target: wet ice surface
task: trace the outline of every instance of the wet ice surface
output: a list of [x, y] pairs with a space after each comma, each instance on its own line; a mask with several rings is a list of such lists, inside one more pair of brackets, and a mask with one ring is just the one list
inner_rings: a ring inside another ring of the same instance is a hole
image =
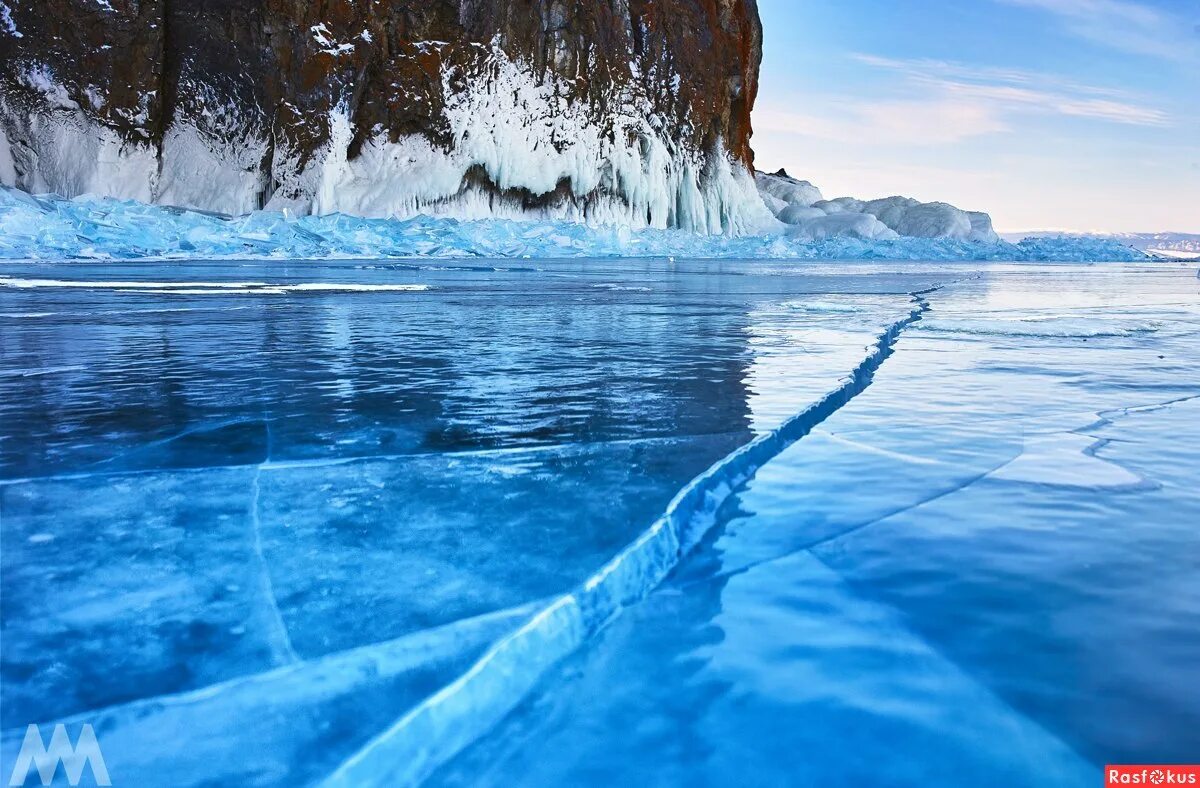
[[[589, 262], [518, 265], [262, 264], [8, 265], [0, 273], [0, 515], [3, 519], [3, 727], [21, 734], [29, 721], [92, 720], [103, 708], [110, 771], [131, 773], [174, 752], [169, 734], [187, 730], [194, 762], [173, 758], [173, 777], [187, 782], [205, 775], [206, 753], [238, 746], [230, 730], [267, 707], [305, 720], [312, 733], [277, 726], [257, 734], [272, 743], [260, 761], [242, 755], [225, 766], [237, 780], [310, 779], [333, 766], [418, 699], [463, 670], [483, 645], [520, 621], [504, 612], [571, 589], [647, 527], [690, 478], [838, 384], [882, 328], [912, 309], [907, 293], [947, 276], [929, 267], [782, 269], [756, 263]], [[347, 662], [371, 675], [336, 692], [319, 691]], [[445, 656], [417, 670], [426, 641], [431, 636]], [[218, 690], [163, 703], [153, 700], [217, 686]], [[138, 744], [148, 735], [162, 737], [159, 749]], [[473, 623], [500, 610], [499, 625]], [[371, 713], [348, 713], [371, 698]], [[408, 657], [379, 661], [397, 648]]]
[[960, 784], [963, 769], [1024, 785], [1095, 781], [1098, 762], [1186, 760], [1200, 717], [1200, 663], [1196, 476], [1200, 391], [1200, 311], [1194, 270], [1173, 266], [965, 266], [588, 260], [584, 262], [68, 264], [0, 265], [0, 492], [5, 762], [31, 721], [95, 722], [114, 779], [305, 783], [327, 775], [559, 595], [581, 583], [648, 527], [689, 480], [840, 386], [884, 329], [911, 313], [911, 293], [941, 284], [921, 321], [905, 329], [872, 385], [764, 467], [722, 510], [715, 530], [661, 589], [627, 610], [554, 673], [500, 727], [434, 776], [439, 783], [781, 782], [887, 775], [891, 784]]
[[931, 295], [932, 310], [903, 336], [871, 387], [767, 466], [726, 505], [718, 527], [663, 587], [619, 618], [588, 647], [551, 674], [514, 716], [434, 777], [433, 784], [865, 784], [961, 786], [964, 773], [982, 785], [1095, 785], [1105, 762], [1170, 762], [1194, 760], [1200, 726], [1200, 538], [1200, 496], [1194, 486], [1200, 467], [1200, 291], [1192, 270], [1128, 271], [1000, 267]]

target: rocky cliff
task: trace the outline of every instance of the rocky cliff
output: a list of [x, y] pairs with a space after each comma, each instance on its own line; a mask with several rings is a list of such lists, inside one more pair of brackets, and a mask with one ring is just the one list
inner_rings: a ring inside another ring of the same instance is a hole
[[263, 207], [301, 212], [394, 216], [428, 213], [468, 217], [534, 215], [596, 222], [735, 233], [770, 220], [753, 183], [750, 115], [757, 88], [762, 30], [753, 0], [0, 0], [0, 181], [34, 192], [95, 193], [236, 214]]

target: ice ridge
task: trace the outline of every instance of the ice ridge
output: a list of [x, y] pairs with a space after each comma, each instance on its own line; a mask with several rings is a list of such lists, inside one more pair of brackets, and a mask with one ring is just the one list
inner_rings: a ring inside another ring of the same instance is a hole
[[32, 196], [15, 189], [0, 186], [0, 259], [260, 259], [431, 258], [521, 258], [650, 257], [844, 260], [1005, 261], [1147, 261], [1146, 254], [1110, 239], [1070, 238], [1036, 238], [1014, 243], [942, 238], [865, 239], [844, 236], [813, 240], [788, 235], [784, 230], [737, 236], [710, 236], [687, 231], [586, 225], [558, 220], [519, 221], [496, 219], [465, 221], [442, 217], [417, 216], [409, 219], [371, 219], [339, 214], [297, 217], [263, 210], [235, 217], [108, 198]]

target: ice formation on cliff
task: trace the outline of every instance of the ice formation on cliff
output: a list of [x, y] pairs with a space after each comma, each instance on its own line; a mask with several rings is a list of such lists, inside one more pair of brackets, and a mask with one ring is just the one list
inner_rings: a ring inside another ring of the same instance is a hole
[[[422, 214], [469, 219], [502, 218], [536, 218], [632, 227], [678, 228], [713, 234], [737, 234], [763, 229], [772, 223], [746, 170], [731, 160], [720, 140], [707, 157], [679, 147], [654, 128], [654, 112], [647, 99], [632, 90], [616, 90], [605, 125], [597, 124], [583, 105], [566, 101], [567, 88], [554, 80], [541, 80], [497, 49], [486, 54], [491, 78], [465, 91], [456, 91], [452, 83], [461, 76], [450, 70], [442, 77], [445, 114], [453, 141], [450, 151], [440, 149], [421, 134], [407, 135], [393, 143], [382, 129], [367, 141], [353, 160], [347, 158], [354, 132], [347, 117], [339, 116], [333, 122], [333, 135], [313, 189], [312, 213], [405, 218]], [[531, 205], [524, 195], [551, 195], [565, 187], [572, 197]], [[478, 168], [486, 174], [487, 187], [472, 181], [470, 174]], [[284, 201], [275, 200], [268, 208], [286, 208]]]
[[[464, 77], [449, 70], [443, 76], [444, 114], [453, 143], [447, 150], [418, 132], [392, 140], [387, 129], [373, 129], [351, 158], [349, 154], [361, 133], [342, 109], [330, 117], [330, 140], [305, 162], [295, 161], [272, 169], [288, 174], [265, 201], [267, 210], [322, 214], [341, 213], [377, 218], [407, 218], [424, 214], [460, 218], [536, 218], [634, 227], [679, 228], [705, 233], [736, 234], [761, 230], [772, 223], [747, 170], [728, 155], [720, 139], [708, 155], [679, 146], [654, 127], [652, 106], [632, 89], [616, 88], [607, 125], [597, 124], [583, 105], [566, 100], [567, 88], [555, 78], [538, 77], [497, 49], [483, 55], [491, 78], [466, 82], [472, 87], [457, 91], [452, 83]], [[234, 117], [218, 118], [223, 134], [204, 134], [187, 120], [173, 122], [158, 148], [121, 141], [112, 131], [88, 117], [47, 68], [28, 70], [26, 86], [41, 93], [50, 111], [25, 116], [15, 136], [26, 143], [0, 145], [0, 182], [35, 193], [94, 194], [236, 214], [248, 213], [264, 201], [264, 179], [257, 166], [266, 158], [289, 156], [248, 131], [254, 125]], [[9, 107], [0, 107], [9, 119], [18, 115]]]
[[[469, 43], [476, 50], [470, 74], [454, 64], [442, 67], [439, 98], [450, 144], [440, 144], [425, 133], [393, 134], [388, 128], [357, 129], [345, 107], [336, 108], [326, 120], [330, 138], [307, 157], [262, 135], [262, 122], [194, 83], [186, 86], [207, 109], [202, 131], [190, 117], [175, 117], [157, 145], [126, 140], [92, 118], [46, 65], [29, 66], [22, 73], [24, 87], [40, 96], [40, 111], [23, 114], [2, 105], [4, 141], [0, 146], [0, 183], [20, 186], [33, 193], [90, 194], [243, 215], [260, 207], [279, 212], [405, 219], [423, 215], [468, 219], [537, 219], [634, 228], [677, 228], [709, 234], [739, 235], [778, 231], [781, 221], [790, 237], [812, 241], [840, 238], [887, 241], [905, 237], [997, 242], [988, 215], [900, 197], [868, 201], [845, 198], [826, 200], [815, 186], [780, 173], [751, 175], [743, 162], [727, 153], [720, 138], [706, 154], [677, 142], [657, 118], [654, 102], [636, 83], [607, 85], [605, 122], [599, 124], [590, 105], [569, 99], [570, 87], [556, 74], [538, 74], [497, 47]], [[450, 44], [425, 42], [431, 53]]]

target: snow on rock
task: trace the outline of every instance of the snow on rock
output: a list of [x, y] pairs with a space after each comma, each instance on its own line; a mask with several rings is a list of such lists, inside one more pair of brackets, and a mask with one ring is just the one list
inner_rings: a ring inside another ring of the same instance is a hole
[[757, 172], [755, 176], [757, 185], [761, 193], [765, 196], [769, 195], [785, 204], [806, 207], [823, 200], [822, 194], [818, 188], [809, 182], [795, 179], [788, 176], [785, 170], [781, 170], [777, 173], [771, 174]]
[[[834, 212], [801, 219], [793, 223], [789, 230], [789, 235], [798, 238], [813, 240], [823, 240], [828, 238], [845, 237], [869, 240], [894, 240], [900, 236], [872, 215], [854, 212]], [[811, 208], [802, 211], [820, 210]]]
[[[58, 102], [53, 111], [18, 120], [21, 158], [0, 160], [4, 182], [36, 193], [95, 194], [237, 214], [260, 208], [319, 214], [341, 213], [380, 218], [405, 218], [421, 214], [468, 218], [544, 218], [635, 227], [675, 227], [712, 234], [753, 232], [773, 223], [746, 168], [727, 153], [722, 139], [707, 153], [682, 147], [655, 128], [647, 103], [634, 93], [620, 97], [606, 125], [597, 125], [587, 111], [558, 99], [564, 87], [550, 78], [539, 81], [532, 72], [495, 51], [488, 81], [469, 81], [467, 90], [456, 89], [446, 78], [445, 114], [452, 145], [445, 148], [419, 133], [396, 136], [384, 128], [365, 136], [341, 108], [329, 119], [330, 139], [306, 158], [294, 151], [275, 151], [277, 171], [270, 175], [260, 168], [270, 152], [268, 140], [248, 126], [227, 126], [221, 134], [211, 134], [186, 119], [171, 124], [157, 148], [121, 142], [112, 131], [88, 118], [77, 106], [63, 104], [66, 92], [43, 71], [38, 85]], [[277, 184], [267, 197], [272, 177]]]
[[0, 1], [0, 30], [15, 38], [23, 38], [23, 35], [17, 27], [12, 17], [11, 10], [6, 3]]
[[789, 235], [816, 240], [840, 236], [871, 240], [891, 240], [897, 238], [928, 238], [995, 243], [1000, 240], [987, 213], [967, 212], [943, 202], [923, 203], [911, 198], [894, 197], [865, 201], [847, 197], [826, 200], [812, 183], [791, 178], [783, 169], [774, 174], [756, 173], [756, 183], [765, 203], [778, 220], [790, 226]]
[[[465, 81], [467, 89], [453, 87], [461, 76], [451, 69], [444, 75], [444, 106], [451, 146], [445, 150], [419, 133], [394, 138], [382, 129], [363, 143], [353, 159], [346, 155], [356, 132], [347, 116], [339, 113], [332, 125], [332, 138], [301, 194], [312, 195], [311, 211], [316, 214], [343, 213], [369, 217], [408, 217], [423, 214], [469, 219], [498, 218], [538, 218], [632, 227], [681, 228], [711, 234], [749, 233], [773, 224], [747, 170], [731, 158], [720, 139], [707, 156], [679, 146], [655, 129], [652, 105], [635, 89], [618, 89], [605, 125], [598, 125], [585, 107], [562, 100], [568, 86], [552, 78], [537, 79], [535, 74], [497, 49], [487, 54], [488, 81]], [[305, 210], [306, 205], [276, 197], [267, 207]], [[530, 194], [560, 196], [530, 200]]]
[[[22, 133], [10, 140], [7, 133], [0, 157], [0, 175], [5, 185], [16, 183], [32, 193], [54, 192], [68, 194], [104, 193], [118, 198], [150, 201], [154, 198], [153, 177], [159, 168], [154, 153], [143, 147], [125, 145], [114, 132], [89, 120], [77, 106], [60, 105], [51, 113], [21, 116]], [[60, 101], [62, 95], [52, 82], [39, 85], [51, 100]], [[12, 111], [5, 99], [0, 99], [0, 114], [7, 115]]]

